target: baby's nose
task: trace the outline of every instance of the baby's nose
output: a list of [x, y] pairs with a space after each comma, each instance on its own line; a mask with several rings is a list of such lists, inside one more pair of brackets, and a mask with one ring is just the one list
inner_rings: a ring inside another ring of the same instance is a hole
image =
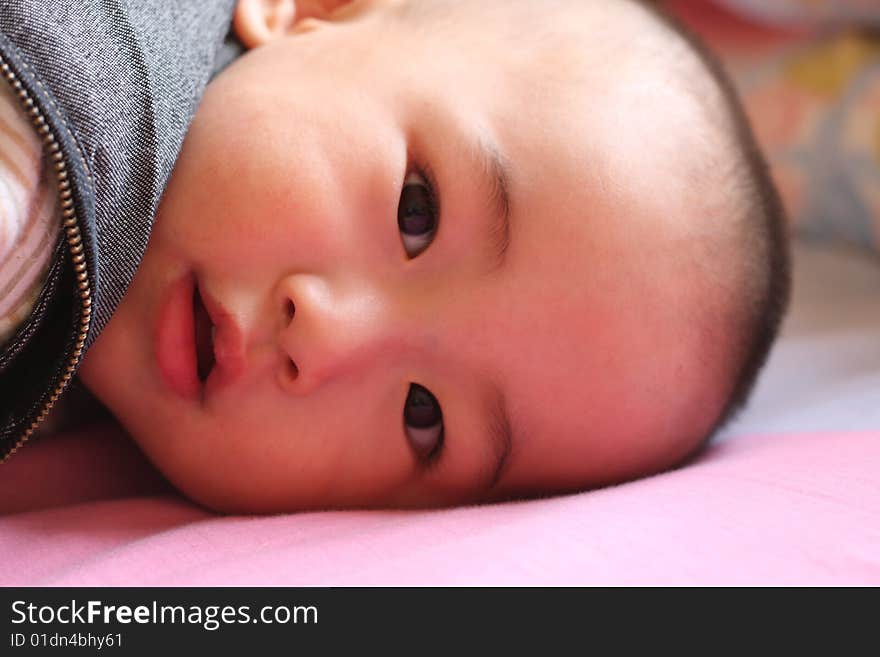
[[389, 364], [399, 350], [403, 337], [395, 326], [394, 305], [388, 292], [360, 281], [342, 281], [311, 274], [294, 274], [284, 277], [279, 283], [275, 301], [279, 327], [277, 340], [285, 360], [277, 374], [282, 387], [293, 394], [307, 394], [331, 381], [344, 377], [355, 376], [366, 368]]

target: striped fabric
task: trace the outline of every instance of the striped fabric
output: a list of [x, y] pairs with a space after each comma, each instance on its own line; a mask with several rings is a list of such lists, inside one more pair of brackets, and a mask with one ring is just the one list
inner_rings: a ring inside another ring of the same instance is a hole
[[57, 216], [57, 195], [53, 177], [44, 165], [40, 143], [29, 121], [20, 108], [17, 100], [3, 78], [0, 78], [0, 345], [8, 341], [29, 314], [38, 296], [47, 273], [59, 231]]

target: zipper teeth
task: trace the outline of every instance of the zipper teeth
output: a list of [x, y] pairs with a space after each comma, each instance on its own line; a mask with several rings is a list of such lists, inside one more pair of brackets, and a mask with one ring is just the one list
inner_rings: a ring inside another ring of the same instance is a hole
[[55, 170], [63, 229], [74, 269], [81, 306], [78, 331], [73, 352], [68, 359], [64, 372], [46, 402], [13, 447], [0, 460], [0, 464], [5, 463], [32, 435], [49, 413], [71, 380], [83, 352], [91, 321], [92, 299], [79, 223], [72, 196], [66, 162], [56, 138], [37, 105], [7, 63], [0, 55], [0, 72], [11, 85], [25, 112], [31, 120], [42, 140], [48, 162]]

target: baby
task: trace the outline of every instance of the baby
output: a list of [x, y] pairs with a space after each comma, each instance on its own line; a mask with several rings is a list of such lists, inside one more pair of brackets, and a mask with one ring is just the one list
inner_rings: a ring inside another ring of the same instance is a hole
[[211, 508], [231, 512], [277, 512], [310, 508], [415, 507], [475, 503], [603, 486], [667, 469], [687, 460], [745, 399], [774, 337], [788, 294], [788, 264], [780, 205], [736, 100], [710, 57], [647, 6], [625, 0], [408, 0], [239, 0], [232, 24], [248, 51], [208, 85], [164, 194], [145, 257], [119, 308], [82, 362], [80, 378], [123, 424], [154, 464], [183, 492]]

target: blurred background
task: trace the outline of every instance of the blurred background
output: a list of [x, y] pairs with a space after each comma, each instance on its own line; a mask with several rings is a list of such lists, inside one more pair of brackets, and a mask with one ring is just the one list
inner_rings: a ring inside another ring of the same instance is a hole
[[880, 0], [672, 0], [661, 3], [699, 34], [722, 59], [740, 91], [757, 136], [768, 157], [775, 178], [797, 233], [815, 240], [839, 239], [872, 250], [880, 249], [880, 83]]

